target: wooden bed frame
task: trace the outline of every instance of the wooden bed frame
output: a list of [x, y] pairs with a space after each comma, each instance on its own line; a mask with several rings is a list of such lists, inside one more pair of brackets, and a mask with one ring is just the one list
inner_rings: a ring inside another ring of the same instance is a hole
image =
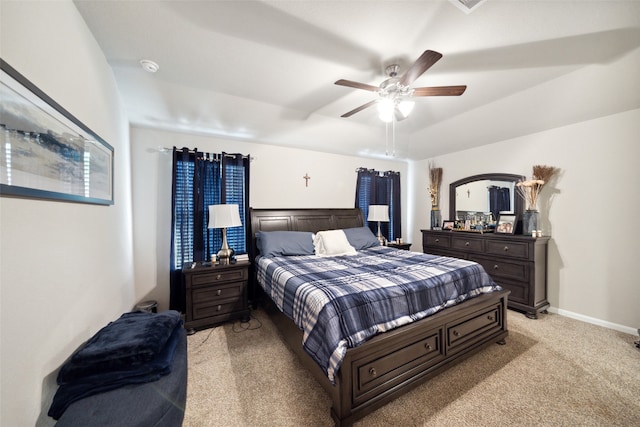
[[[378, 335], [358, 347], [348, 349], [342, 364], [336, 376], [336, 385], [332, 384], [311, 357], [307, 355], [302, 346], [302, 331], [272, 304], [267, 304], [271, 317], [291, 349], [297, 354], [302, 362], [332, 398], [331, 415], [337, 427], [347, 426], [455, 364], [476, 353], [492, 343], [504, 344], [508, 335], [506, 314], [508, 290], [481, 295], [421, 320]], [[364, 220], [361, 209], [250, 209], [252, 243], [250, 253], [251, 259], [256, 258], [255, 235], [257, 231], [319, 231], [363, 226]], [[254, 287], [261, 290], [253, 275]]]

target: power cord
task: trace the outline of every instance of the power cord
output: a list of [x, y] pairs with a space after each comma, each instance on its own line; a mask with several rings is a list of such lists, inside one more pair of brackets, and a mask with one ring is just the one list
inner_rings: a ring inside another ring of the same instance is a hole
[[251, 330], [255, 330], [262, 327], [262, 322], [258, 318], [251, 314], [250, 314], [248, 322], [238, 321], [234, 322], [232, 329], [233, 333], [239, 333]]

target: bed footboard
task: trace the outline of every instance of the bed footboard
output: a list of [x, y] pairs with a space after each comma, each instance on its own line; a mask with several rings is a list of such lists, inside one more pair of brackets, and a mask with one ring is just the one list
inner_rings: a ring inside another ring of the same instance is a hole
[[432, 377], [481, 350], [492, 343], [504, 343], [508, 334], [506, 313], [508, 290], [482, 295], [414, 323], [380, 334], [356, 348], [348, 349], [336, 379], [336, 384], [332, 385], [316, 364], [302, 349], [302, 333], [291, 321], [275, 309], [271, 310], [274, 321], [292, 350], [297, 353], [303, 363], [332, 398], [331, 414], [337, 427], [347, 426], [412, 389]]

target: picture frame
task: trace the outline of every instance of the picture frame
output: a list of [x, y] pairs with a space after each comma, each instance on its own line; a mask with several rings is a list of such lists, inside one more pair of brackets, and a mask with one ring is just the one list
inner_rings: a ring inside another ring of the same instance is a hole
[[516, 215], [504, 214], [500, 214], [496, 223], [495, 233], [504, 234], [514, 234], [516, 227]]
[[443, 222], [442, 229], [445, 230], [453, 230], [455, 227], [455, 221], [451, 220], [444, 220]]
[[3, 60], [0, 59], [0, 118], [0, 136], [2, 143], [2, 152], [0, 156], [0, 195], [105, 205], [114, 205], [114, 148]]

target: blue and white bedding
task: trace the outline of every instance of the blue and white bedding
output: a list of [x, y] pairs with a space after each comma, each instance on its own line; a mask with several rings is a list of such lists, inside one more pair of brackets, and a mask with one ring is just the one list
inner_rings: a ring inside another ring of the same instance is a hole
[[275, 303], [303, 332], [303, 348], [319, 365], [333, 384], [347, 348], [355, 347], [377, 334], [421, 319], [453, 305], [482, 294], [501, 290], [479, 264], [465, 260], [394, 249], [380, 246], [357, 251], [356, 255], [328, 257], [312, 255], [269, 257], [257, 257], [256, 264], [258, 282]]

